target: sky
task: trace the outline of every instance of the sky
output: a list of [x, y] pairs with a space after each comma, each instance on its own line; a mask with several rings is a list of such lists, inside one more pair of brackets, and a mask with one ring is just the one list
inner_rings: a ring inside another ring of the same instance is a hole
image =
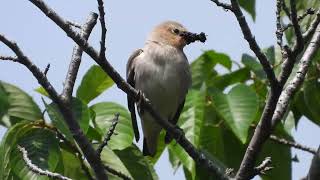
[[[136, 49], [142, 47], [147, 35], [154, 26], [166, 20], [174, 20], [180, 22], [192, 32], [204, 32], [208, 35], [206, 44], [195, 43], [185, 48], [185, 52], [190, 62], [197, 57], [205, 50], [213, 49], [218, 52], [227, 53], [234, 61], [239, 61], [243, 53], [252, 54], [247, 43], [244, 39], [237, 22], [233, 14], [215, 6], [210, 0], [193, 1], [177, 0], [164, 0], [160, 1], [150, 0], [127, 1], [123, 0], [105, 1], [107, 29], [107, 49], [106, 54], [109, 61], [120, 74], [125, 78], [125, 68], [128, 57]], [[51, 67], [48, 73], [49, 80], [60, 93], [71, 56], [74, 44], [61, 29], [60, 29], [27, 0], [0, 0], [0, 33], [4, 34], [10, 39], [16, 41], [26, 55], [39, 67], [44, 69], [49, 62]], [[264, 48], [275, 44], [275, 1], [266, 1], [258, 0], [256, 5], [257, 17], [255, 22], [246, 14], [247, 20], [258, 43]], [[38, 104], [42, 104], [39, 94], [33, 90], [39, 86], [33, 75], [23, 66], [9, 61], [0, 62], [0, 80], [12, 83], [29, 93]], [[90, 12], [97, 12], [97, 1], [57, 0], [47, 0], [46, 2], [63, 17], [74, 22], [83, 23]], [[298, 130], [293, 132], [296, 141], [314, 148], [318, 148], [319, 142], [313, 137], [320, 137], [320, 133], [318, 127], [304, 119], [299, 122]], [[307, 153], [293, 149], [292, 154], [298, 156], [300, 163], [293, 163], [293, 180], [306, 176], [312, 156]], [[166, 179], [185, 179], [181, 169], [174, 175], [168, 160], [167, 153], [164, 153], [155, 168], [161, 180]], [[91, 103], [103, 101], [113, 101], [126, 106], [126, 95], [114, 86]], [[99, 49], [100, 28], [98, 23], [88, 41], [95, 47]], [[82, 76], [90, 66], [95, 63], [88, 56], [84, 54], [78, 77]], [[0, 43], [0, 55], [14, 55], [4, 45]], [[1, 138], [5, 131], [2, 127], [0, 131]], [[76, 87], [79, 85], [81, 78], [77, 78]]]

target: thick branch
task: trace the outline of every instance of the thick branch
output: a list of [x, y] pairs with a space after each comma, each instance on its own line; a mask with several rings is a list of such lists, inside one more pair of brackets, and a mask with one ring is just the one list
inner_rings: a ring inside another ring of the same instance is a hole
[[308, 173], [307, 180], [319, 180], [320, 178], [320, 145], [316, 154], [315, 154], [312, 160], [310, 168]]
[[134, 98], [136, 101], [141, 100], [145, 108], [145, 110], [149, 112], [156, 121], [158, 123], [166, 130], [168, 131], [171, 136], [177, 140], [177, 141], [184, 149], [195, 161], [199, 165], [204, 167], [213, 173], [217, 175], [223, 179], [227, 179], [227, 178], [222, 169], [212, 161], [199, 151], [188, 141], [183, 133], [160, 115], [153, 107], [149, 101], [149, 100], [145, 98], [139, 99], [140, 97], [137, 90], [130, 86], [110, 64], [105, 57], [100, 57], [96, 50], [85, 41], [80, 35], [73, 31], [71, 27], [59, 16], [51, 9], [41, 0], [30, 0], [33, 4], [37, 6], [41, 11], [53, 21], [62, 29], [66, 32], [68, 36], [76, 42], [96, 63], [100, 65], [103, 70], [111, 77], [118, 87], [130, 96]]
[[[72, 96], [74, 85], [77, 75], [81, 62], [83, 51], [78, 45], [75, 45], [74, 49], [73, 47], [73, 52], [71, 60], [65, 81], [63, 91], [61, 95], [62, 98], [67, 101], [70, 101]], [[81, 31], [81, 35], [83, 39], [88, 40], [89, 37], [97, 21], [97, 19], [98, 15], [94, 13], [90, 13], [90, 14], [85, 24], [82, 26]]]
[[40, 175], [46, 176], [50, 178], [62, 180], [73, 180], [69, 178], [62, 175], [58, 173], [51, 172], [47, 170], [44, 170], [40, 168], [36, 165], [32, 163], [28, 156], [28, 152], [26, 151], [24, 147], [18, 146], [18, 150], [22, 153], [23, 159], [29, 169], [33, 172]]
[[274, 135], [272, 135], [271, 134], [270, 139], [273, 141], [277, 143], [285, 145], [298, 149], [309, 152], [313, 154], [316, 154], [316, 150], [312, 148], [302, 145], [296, 142], [291, 141], [283, 138], [280, 138]]
[[253, 51], [260, 62], [269, 80], [271, 85], [271, 89], [274, 90], [278, 89], [278, 82], [273, 70], [266, 56], [261, 50], [255, 39], [252, 34], [250, 29], [244, 16], [240, 8], [240, 6], [238, 0], [231, 0], [232, 10], [235, 15], [237, 19], [245, 39], [247, 40], [252, 51]]
[[276, 110], [272, 118], [272, 127], [275, 127], [277, 123], [281, 120], [285, 113], [288, 106], [290, 100], [299, 87], [301, 86], [304, 80], [306, 74], [308, 70], [309, 65], [312, 59], [312, 58], [318, 49], [319, 48], [320, 40], [320, 26], [319, 24], [314, 35], [303, 55], [298, 65], [298, 69], [295, 76], [287, 86], [282, 92], [276, 107]]
[[44, 73], [34, 64], [31, 61], [27, 56], [25, 56], [16, 43], [11, 42], [7, 38], [0, 34], [0, 40], [5, 44], [15, 53], [19, 60], [17, 61], [27, 67], [41, 85], [48, 93], [53, 102], [56, 103], [68, 126], [74, 138], [79, 145], [86, 158], [96, 174], [97, 178], [103, 180], [107, 179], [106, 172], [105, 174], [104, 168], [99, 157], [90, 143], [83, 133], [78, 123], [75, 118], [70, 106], [63, 101], [59, 96], [57, 92], [54, 88], [50, 83]]

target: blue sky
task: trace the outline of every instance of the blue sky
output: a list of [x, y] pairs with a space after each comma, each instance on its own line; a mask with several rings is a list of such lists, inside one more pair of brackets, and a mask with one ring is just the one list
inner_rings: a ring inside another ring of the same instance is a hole
[[[128, 58], [132, 51], [143, 46], [144, 42], [149, 31], [160, 22], [167, 20], [176, 20], [185, 25], [190, 31], [199, 32], [204, 32], [208, 35], [206, 44], [195, 43], [187, 47], [185, 50], [190, 62], [206, 50], [211, 49], [229, 54], [233, 60], [238, 61], [243, 53], [248, 53], [252, 54], [243, 36], [233, 15], [217, 7], [209, 0], [194, 1], [176, 0], [167, 0], [157, 1], [143, 0], [135, 1], [116, 0], [112, 1], [105, 1], [107, 28], [107, 56], [111, 64], [125, 77], [125, 66]], [[64, 32], [60, 29], [27, 0], [2, 0], [0, 4], [0, 32], [17, 42], [25, 53], [40, 67], [44, 69], [49, 62], [51, 66], [48, 77], [57, 90], [61, 90], [70, 59], [74, 43], [66, 37]], [[257, 16], [255, 24], [246, 13], [247, 19], [258, 42], [263, 48], [275, 44], [275, 1], [267, 1], [257, 0]], [[25, 67], [11, 62], [0, 62], [0, 80], [13, 83], [29, 93], [41, 105], [40, 95], [32, 90], [39, 86], [37, 82]], [[96, 1], [60, 0], [47, 0], [46, 2], [61, 15], [71, 21], [81, 23], [85, 21], [87, 15], [92, 11], [97, 12]], [[313, 137], [320, 137], [319, 129], [304, 118], [299, 124], [298, 131], [293, 133], [297, 141], [309, 146], [316, 148], [320, 142]], [[293, 155], [297, 154], [301, 163], [293, 163], [293, 179], [299, 179], [307, 173], [312, 155], [293, 149]], [[103, 94], [93, 102], [106, 101], [114, 101], [126, 106], [126, 95], [115, 87]], [[164, 154], [156, 166], [160, 179], [173, 178], [173, 173], [167, 159], [167, 154]], [[82, 77], [85, 72], [94, 62], [84, 54], [78, 77]], [[99, 39], [100, 33], [99, 26], [96, 26], [90, 38], [90, 43], [99, 49]], [[12, 55], [12, 53], [0, 43], [0, 55]], [[173, 179], [185, 179], [180, 169]], [[76, 87], [82, 79], [78, 78], [76, 82]], [[2, 128], [1, 134], [5, 133]]]

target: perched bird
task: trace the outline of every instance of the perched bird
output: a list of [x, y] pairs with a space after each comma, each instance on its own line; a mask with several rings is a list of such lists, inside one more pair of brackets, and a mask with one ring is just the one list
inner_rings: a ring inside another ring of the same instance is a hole
[[[149, 35], [143, 48], [135, 51], [130, 57], [127, 64], [127, 82], [136, 89], [143, 93], [144, 96], [150, 100], [152, 105], [161, 116], [176, 125], [184, 105], [186, 95], [191, 84], [191, 77], [189, 65], [187, 58], [183, 51], [183, 49], [186, 45], [196, 41], [196, 40], [205, 41], [205, 33], [196, 34], [188, 32], [187, 29], [177, 22], [171, 21], [167, 21], [155, 27]], [[140, 116], [141, 120], [144, 137], [143, 142], [143, 155], [155, 156], [157, 149], [157, 143], [158, 137], [162, 128], [157, 123], [148, 112], [144, 111], [142, 107], [137, 103], [138, 112]], [[131, 113], [132, 122], [136, 140], [139, 141], [139, 133], [136, 120], [135, 109], [135, 101], [128, 95], [128, 108]], [[171, 142], [171, 138], [168, 133], [165, 138], [166, 143]]]

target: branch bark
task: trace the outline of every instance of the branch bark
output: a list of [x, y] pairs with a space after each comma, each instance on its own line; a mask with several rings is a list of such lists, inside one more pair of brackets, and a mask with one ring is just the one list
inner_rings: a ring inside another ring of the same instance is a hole
[[320, 145], [319, 147], [316, 154], [314, 156], [312, 160], [311, 165], [309, 170], [308, 175], [306, 179], [309, 180], [319, 180], [320, 178], [320, 169], [319, 171], [320, 167]]
[[100, 158], [80, 128], [79, 124], [77, 122], [69, 104], [64, 102], [57, 92], [48, 80], [44, 73], [26, 56], [24, 54], [20, 49], [17, 44], [9, 40], [4, 36], [0, 34], [0, 40], [7, 46], [15, 53], [19, 60], [17, 62], [22, 64], [29, 69], [29, 70], [34, 76], [45, 90], [47, 91], [54, 103], [56, 103], [68, 126], [70, 131], [84, 154], [90, 165], [93, 169], [96, 175], [97, 179], [102, 180], [108, 179], [106, 175], [105, 171]]
[[119, 88], [137, 101], [141, 101], [144, 106], [146, 111], [148, 111], [163, 128], [168, 132], [195, 161], [199, 165], [207, 169], [208, 171], [213, 173], [220, 177], [220, 179], [229, 179], [225, 174], [223, 169], [212, 161], [201, 152], [199, 151], [188, 141], [183, 133], [169, 122], [164, 119], [153, 107], [151, 103], [148, 99], [144, 98], [141, 99], [141, 96], [139, 96], [138, 91], [131, 87], [110, 64], [105, 57], [100, 57], [97, 51], [86, 41], [77, 33], [72, 29], [68, 23], [58, 15], [55, 11], [50, 8], [41, 0], [28, 0], [36, 6], [47, 16], [59, 26], [63, 30], [67, 33], [67, 35], [77, 43], [96, 63], [100, 65], [103, 70], [110, 76], [117, 85], [118, 89]]

